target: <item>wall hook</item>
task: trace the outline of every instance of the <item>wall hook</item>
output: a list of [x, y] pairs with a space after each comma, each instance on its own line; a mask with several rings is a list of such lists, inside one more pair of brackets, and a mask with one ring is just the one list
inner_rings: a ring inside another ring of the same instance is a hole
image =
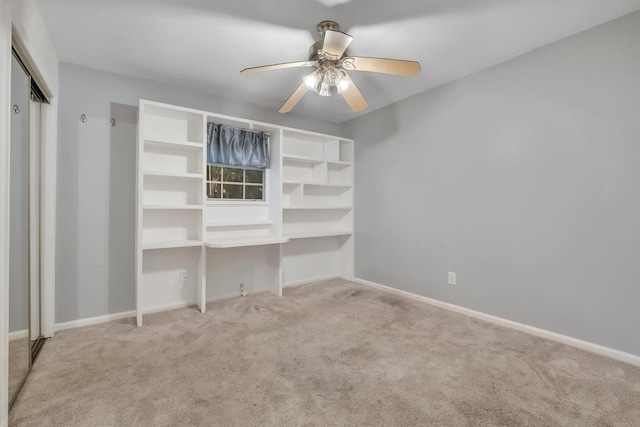
[[14, 113], [14, 114], [18, 114], [20, 111], [19, 105], [15, 104], [12, 109]]
[[85, 114], [81, 114], [80, 119], [81, 122], [84, 123], [87, 121], [87, 118]]
[[115, 118], [112, 118], [110, 122], [111, 127], [115, 127], [117, 124], [117, 122]]

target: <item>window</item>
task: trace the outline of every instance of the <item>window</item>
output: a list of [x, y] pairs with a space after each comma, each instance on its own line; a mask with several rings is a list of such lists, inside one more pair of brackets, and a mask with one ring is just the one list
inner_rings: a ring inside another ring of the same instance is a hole
[[260, 169], [244, 167], [233, 167], [221, 165], [209, 165], [207, 168], [207, 198], [215, 200], [225, 199], [228, 200], [239, 200], [264, 201], [264, 183], [265, 175], [264, 170]]

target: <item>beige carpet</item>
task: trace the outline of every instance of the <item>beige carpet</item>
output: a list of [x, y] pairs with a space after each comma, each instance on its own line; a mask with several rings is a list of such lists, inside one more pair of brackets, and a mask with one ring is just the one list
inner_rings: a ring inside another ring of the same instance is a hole
[[191, 308], [145, 316], [145, 326], [136, 329], [133, 319], [60, 332], [45, 347], [10, 416], [11, 425], [20, 426], [452, 426], [640, 426], [640, 369], [612, 360], [348, 282], [337, 280], [288, 289], [282, 299], [266, 293], [211, 303], [204, 315]]

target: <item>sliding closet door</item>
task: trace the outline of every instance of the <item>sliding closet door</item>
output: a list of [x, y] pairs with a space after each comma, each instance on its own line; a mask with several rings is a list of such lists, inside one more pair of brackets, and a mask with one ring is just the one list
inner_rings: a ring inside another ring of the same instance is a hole
[[11, 402], [25, 380], [30, 369], [29, 296], [30, 275], [29, 264], [29, 125], [30, 79], [16, 59], [12, 57], [11, 96], [12, 112], [11, 116], [10, 167], [10, 215], [9, 296], [9, 395]]

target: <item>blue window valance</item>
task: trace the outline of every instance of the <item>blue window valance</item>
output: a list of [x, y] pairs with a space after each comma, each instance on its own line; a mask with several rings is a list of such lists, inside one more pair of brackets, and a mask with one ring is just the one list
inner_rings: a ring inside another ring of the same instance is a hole
[[207, 160], [208, 164], [222, 164], [226, 165], [251, 167], [264, 169], [269, 168], [270, 164], [269, 151], [269, 134], [261, 132], [235, 128], [221, 124], [207, 123]]

